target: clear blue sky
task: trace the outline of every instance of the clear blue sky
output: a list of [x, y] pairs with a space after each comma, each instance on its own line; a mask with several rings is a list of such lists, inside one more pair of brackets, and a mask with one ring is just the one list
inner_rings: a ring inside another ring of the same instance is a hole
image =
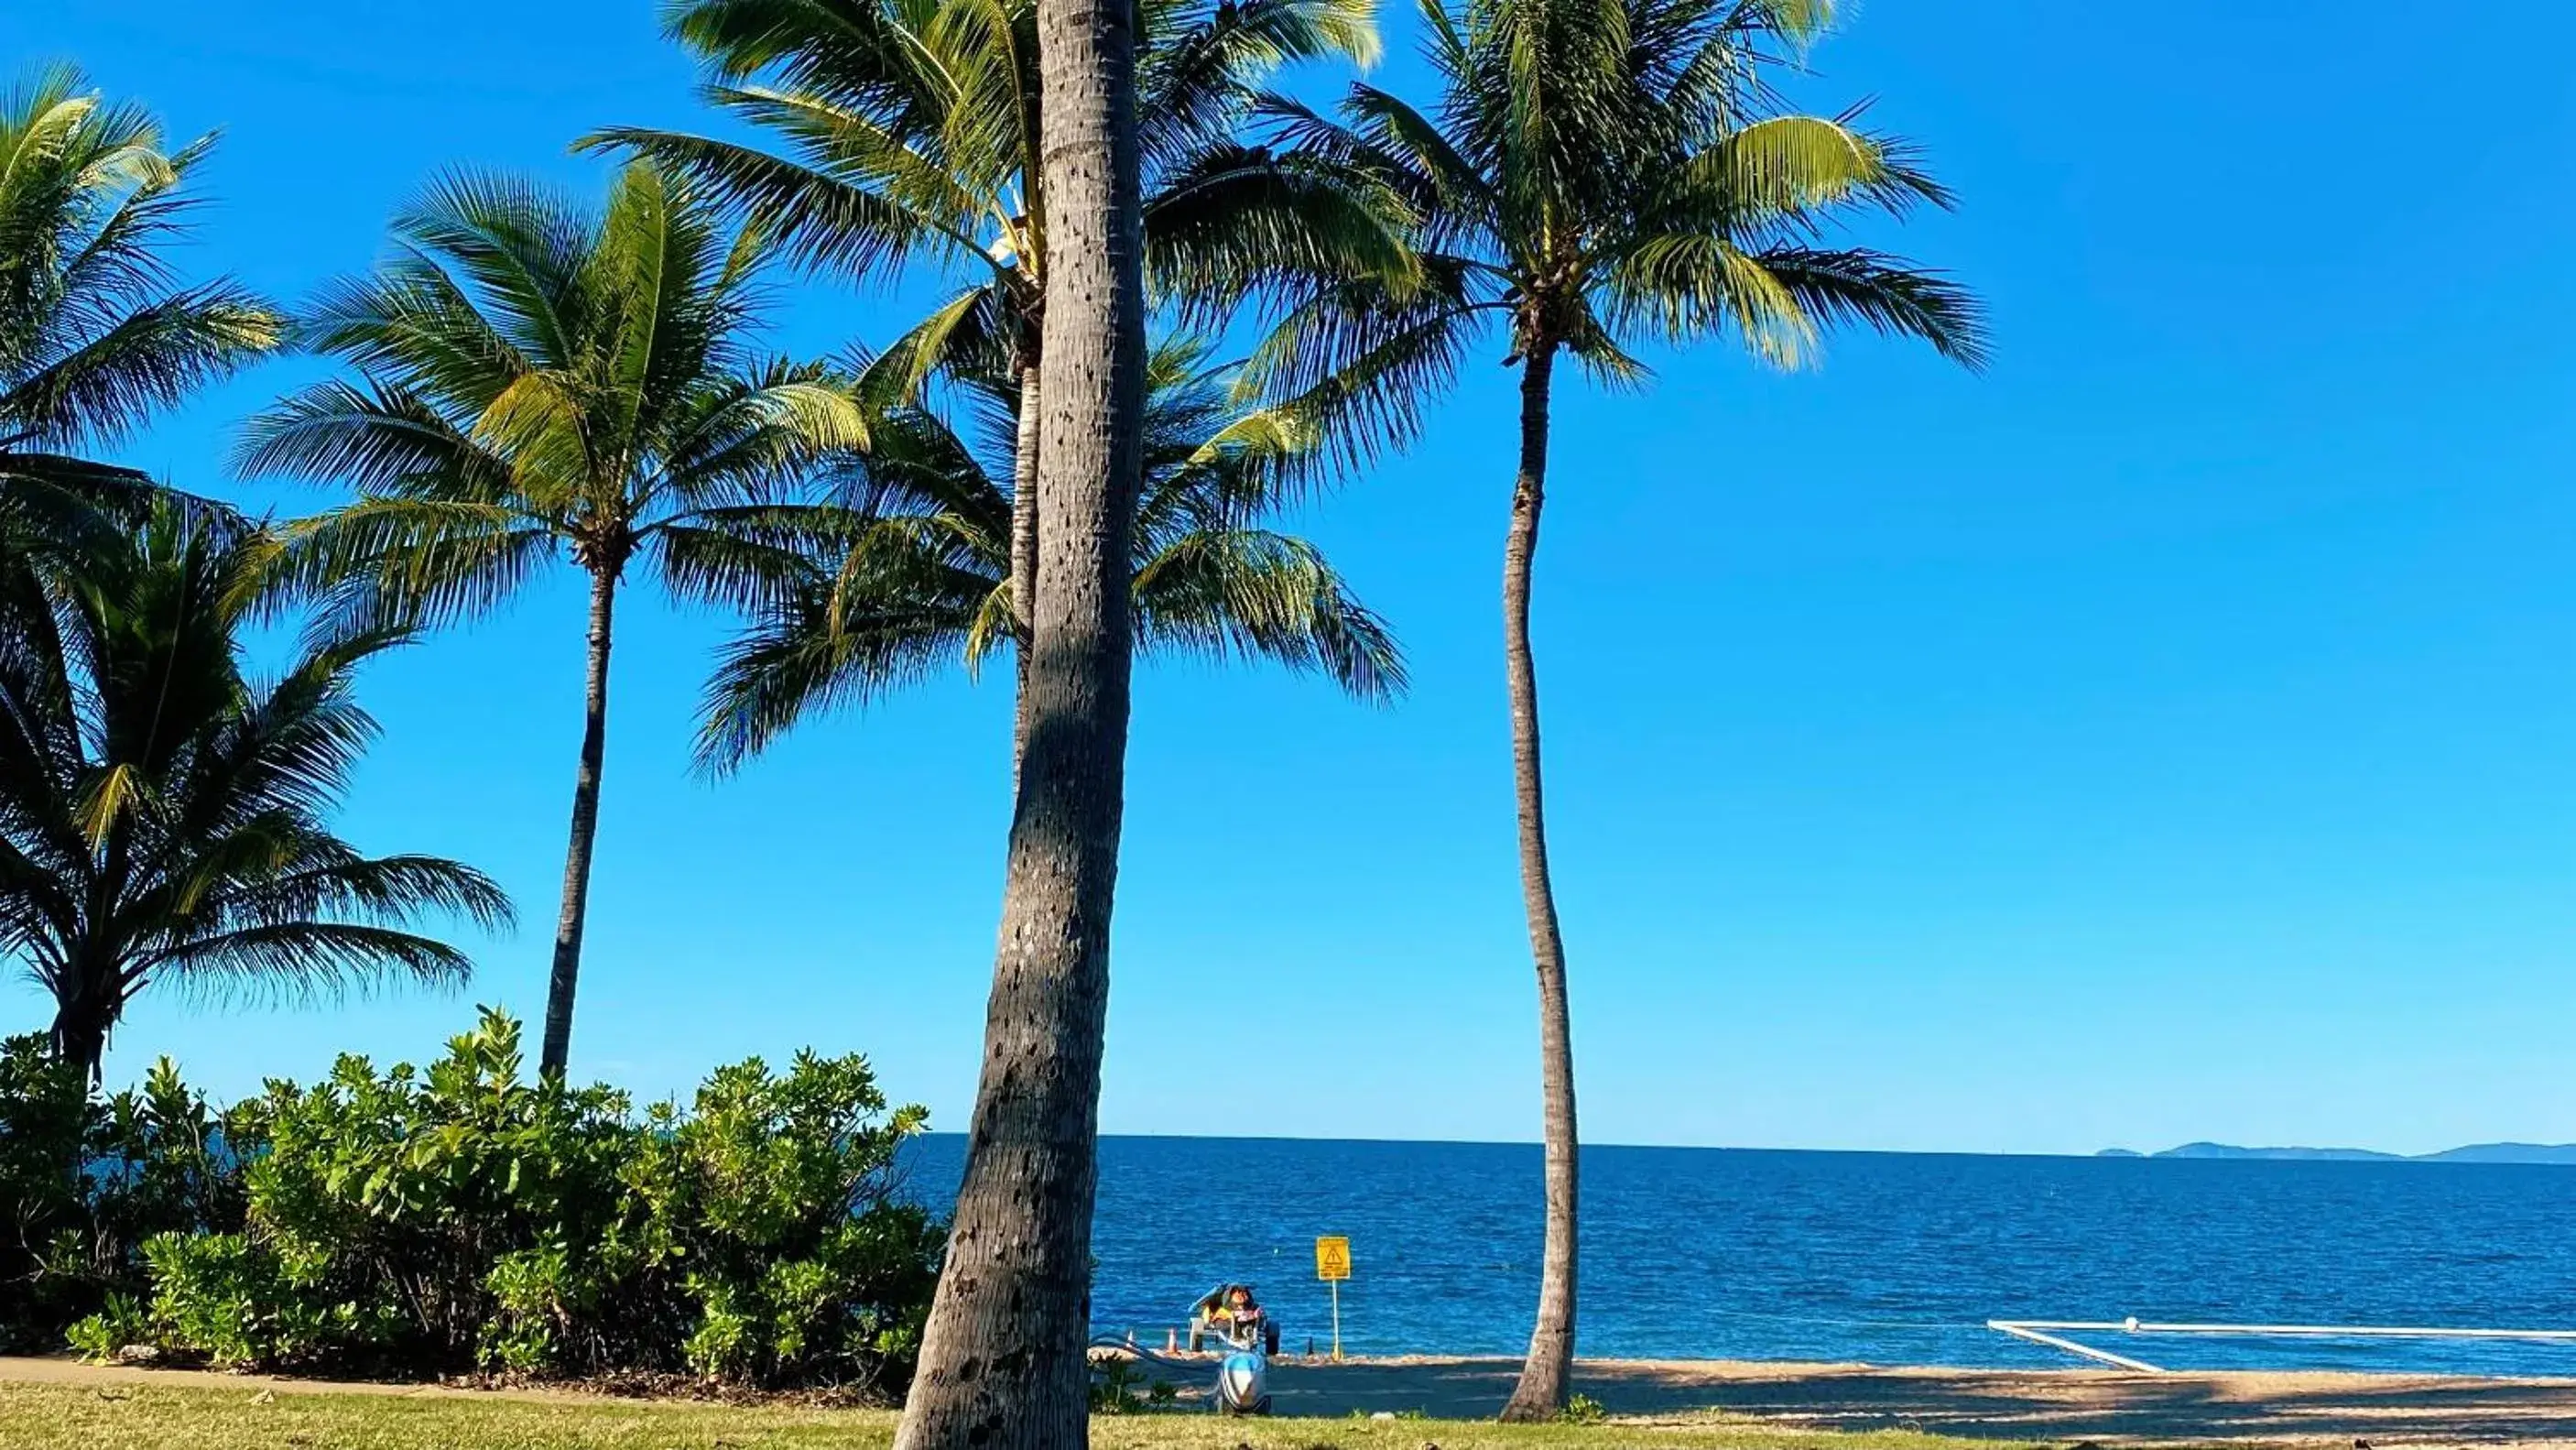
[[[1914, 351], [1850, 339], [1815, 374], [1769, 377], [1721, 349], [1665, 360], [1649, 394], [1564, 398], [1537, 623], [1586, 1130], [1597, 1141], [2044, 1152], [2213, 1138], [2430, 1149], [2469, 1139], [2576, 1139], [2576, 711], [2575, 270], [2576, 99], [2563, 74], [2576, 16], [2551, 6], [2254, 5], [1878, 4], [1817, 53], [1819, 105], [1876, 94], [1879, 122], [1919, 138], [1966, 205], [1900, 238], [1991, 298], [2000, 361], [1975, 380]], [[1304, 522], [1405, 635], [1418, 685], [1400, 709], [1370, 710], [1278, 673], [1165, 662], [1139, 677], [1104, 1123], [1110, 1131], [1533, 1138], [1535, 1030], [1511, 845], [1495, 586], [1512, 440], [1504, 371], [1486, 360], [1416, 454], [1356, 481]], [[689, 712], [719, 620], [673, 615], [638, 598], [624, 615], [576, 1066], [657, 1092], [721, 1059], [806, 1045], [871, 1053], [891, 1090], [964, 1125], [996, 915], [1006, 797], [1006, 691], [954, 681], [809, 729], [739, 780], [712, 787], [685, 773]], [[0, 15], [0, 61], [69, 56], [189, 132], [224, 128], [198, 266], [292, 298], [374, 256], [389, 211], [434, 168], [468, 162], [599, 182], [563, 145], [594, 124], [691, 122], [690, 76], [640, 0], [385, 0], [357, 7], [286, 0], [20, 0]], [[376, 667], [366, 695], [386, 727], [347, 820], [366, 846], [454, 853], [498, 874], [526, 915], [463, 999], [388, 996], [344, 1010], [195, 1010], [156, 992], [118, 1036], [111, 1077], [167, 1050], [217, 1089], [321, 1071], [336, 1048], [418, 1057], [486, 999], [538, 1013], [579, 720], [580, 601], [561, 578], [498, 620]], [[216, 490], [230, 424], [315, 367], [286, 361], [224, 389], [128, 452], [180, 484]], [[803, 291], [783, 335], [803, 350], [889, 335], [914, 300]], [[1215, 1043], [1262, 1060], [1275, 1087], [1251, 1109], [1195, 1072]], [[43, 1020], [32, 992], [0, 988], [0, 1026]]]

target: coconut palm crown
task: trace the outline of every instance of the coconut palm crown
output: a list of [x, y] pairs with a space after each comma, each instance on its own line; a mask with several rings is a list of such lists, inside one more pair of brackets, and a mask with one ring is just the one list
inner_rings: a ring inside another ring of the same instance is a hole
[[[132, 525], [155, 492], [145, 475], [100, 461], [99, 453], [124, 441], [193, 392], [274, 350], [282, 323], [274, 310], [229, 279], [184, 285], [168, 253], [185, 238], [196, 201], [185, 185], [212, 149], [212, 137], [171, 149], [158, 122], [142, 106], [105, 100], [71, 67], [34, 70], [0, 96], [0, 549], [34, 547], [61, 531], [102, 523]], [[125, 506], [113, 521], [87, 509], [106, 502]]]
[[[1023, 401], [1008, 377], [984, 376], [949, 390], [974, 424], [962, 431], [940, 412], [919, 404], [896, 404], [874, 423], [871, 448], [846, 460], [838, 493], [849, 533], [812, 559], [806, 581], [761, 608], [751, 626], [728, 647], [709, 691], [700, 757], [714, 768], [732, 768], [811, 711], [862, 702], [958, 661], [974, 669], [994, 650], [1018, 648], [1010, 613], [1011, 455]], [[1286, 414], [1237, 402], [1231, 369], [1211, 364], [1205, 343], [1166, 341], [1149, 358], [1143, 489], [1131, 541], [1137, 648], [1263, 659], [1322, 673], [1357, 698], [1383, 702], [1402, 692], [1406, 677], [1401, 651], [1389, 630], [1310, 541], [1271, 528], [1268, 517], [1303, 494], [1319, 449], [1312, 433]]]
[[462, 174], [440, 180], [394, 223], [398, 250], [376, 273], [328, 288], [300, 322], [310, 345], [349, 364], [355, 376], [310, 387], [252, 420], [237, 462], [242, 471], [344, 483], [359, 497], [290, 531], [291, 572], [306, 584], [329, 590], [356, 626], [447, 622], [493, 609], [550, 560], [568, 559], [588, 577], [589, 607], [585, 725], [557, 933], [542, 1070], [559, 1075], [567, 1058], [598, 812], [615, 599], [630, 566], [646, 568], [679, 599], [739, 605], [759, 596], [772, 572], [791, 566], [801, 480], [818, 461], [867, 441], [865, 413], [830, 369], [760, 355], [751, 345], [766, 299], [758, 278], [771, 246], [758, 229], [728, 230], [716, 208], [655, 167], [638, 162], [622, 170], [604, 207], [594, 213], [523, 181]]
[[446, 986], [464, 980], [471, 964], [460, 950], [408, 928], [420, 916], [452, 916], [495, 929], [510, 920], [508, 900], [484, 875], [451, 861], [421, 855], [367, 856], [332, 832], [328, 823], [376, 727], [350, 693], [358, 666], [403, 638], [386, 630], [305, 643], [272, 681], [255, 680], [244, 665], [245, 635], [267, 605], [260, 591], [275, 544], [236, 520], [171, 498], [154, 504], [138, 529], [108, 531], [116, 544], [93, 552], [50, 608], [25, 612], [0, 641], [0, 957], [16, 958], [55, 1001], [54, 1050], [96, 1077], [110, 1034], [146, 988], [242, 993], [331, 993], [393, 977]]

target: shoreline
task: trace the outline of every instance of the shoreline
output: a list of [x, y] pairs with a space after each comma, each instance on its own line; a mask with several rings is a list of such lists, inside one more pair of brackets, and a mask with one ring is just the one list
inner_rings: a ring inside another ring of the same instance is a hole
[[[2077, 1439], [2138, 1444], [2222, 1440], [2334, 1442], [2498, 1440], [2576, 1443], [2576, 1379], [2329, 1371], [2222, 1371], [2140, 1374], [2102, 1368], [1982, 1369], [1842, 1363], [1698, 1360], [1578, 1360], [1573, 1385], [1622, 1420], [1673, 1422], [1717, 1416], [1813, 1430], [1903, 1430], [2007, 1439]], [[1483, 1418], [1498, 1412], [1519, 1369], [1519, 1360], [1407, 1356], [1398, 1360], [1274, 1366], [1273, 1392], [1282, 1413], [1325, 1415], [1417, 1410], [1435, 1417]]]
[[[1994, 1370], [1797, 1362], [1621, 1359], [1577, 1361], [1574, 1390], [1600, 1402], [1615, 1422], [1636, 1426], [1761, 1425], [1787, 1432], [1905, 1430], [1977, 1438], [2139, 1445], [2235, 1443], [2302, 1444], [2511, 1442], [2576, 1445], [2576, 1378], [2494, 1377], [2330, 1371], [2234, 1371], [2140, 1374], [2091, 1369]], [[1271, 1388], [1280, 1418], [1318, 1420], [1383, 1415], [1485, 1421], [1498, 1411], [1520, 1366], [1517, 1359], [1411, 1355], [1308, 1363], [1285, 1357], [1273, 1364]], [[0, 1383], [249, 1390], [258, 1393], [707, 1406], [706, 1401], [636, 1399], [572, 1387], [476, 1388], [452, 1385], [325, 1381], [207, 1371], [88, 1365], [66, 1359], [0, 1359]], [[1166, 1373], [1191, 1401], [1204, 1392], [1172, 1364]]]

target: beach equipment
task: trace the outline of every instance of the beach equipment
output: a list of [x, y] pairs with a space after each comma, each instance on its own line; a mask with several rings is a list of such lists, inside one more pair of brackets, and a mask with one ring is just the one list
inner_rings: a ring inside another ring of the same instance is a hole
[[[1220, 1347], [1210, 1404], [1218, 1413], [1229, 1416], [1267, 1415], [1273, 1407], [1267, 1381], [1270, 1359], [1276, 1351], [1278, 1330], [1256, 1306], [1250, 1314], [1238, 1315], [1225, 1309], [1232, 1290], [1240, 1286], [1249, 1294], [1250, 1285], [1222, 1284], [1194, 1306], [1189, 1348], [1195, 1355], [1211, 1337]], [[1187, 1372], [1194, 1367], [1171, 1352], [1158, 1352], [1138, 1346], [1131, 1331], [1123, 1340], [1112, 1336], [1095, 1336], [1091, 1342], [1095, 1369], [1106, 1359], [1136, 1359], [1166, 1369]]]
[[1268, 1356], [1257, 1343], [1228, 1350], [1220, 1362], [1216, 1384], [1216, 1406], [1219, 1413], [1230, 1416], [1267, 1415], [1271, 1408], [1271, 1398], [1267, 1389]]
[[[1259, 1305], [1249, 1283], [1221, 1283], [1194, 1304], [1190, 1340], [1194, 1352], [1210, 1337], [1222, 1344], [1212, 1403], [1218, 1412], [1227, 1416], [1266, 1415], [1272, 1406], [1267, 1386], [1268, 1359], [1277, 1353], [1280, 1329]], [[1245, 1306], [1238, 1310], [1232, 1302], [1240, 1290]]]

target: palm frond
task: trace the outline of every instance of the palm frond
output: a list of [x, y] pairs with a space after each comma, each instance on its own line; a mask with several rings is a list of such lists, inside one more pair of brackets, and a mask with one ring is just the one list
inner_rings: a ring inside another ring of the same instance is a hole
[[1244, 368], [1238, 395], [1283, 410], [1326, 440], [1329, 454], [1354, 466], [1419, 437], [1431, 403], [1451, 384], [1477, 338], [1479, 325], [1508, 310], [1478, 268], [1451, 257], [1425, 256], [1425, 285], [1401, 301], [1367, 286], [1326, 288], [1291, 310], [1255, 350]]
[[1373, 0], [1170, 0], [1148, 7], [1138, 83], [1141, 138], [1151, 166], [1164, 167], [1201, 148], [1228, 140], [1257, 92], [1280, 67], [1302, 61], [1337, 58], [1363, 69], [1375, 64], [1382, 50], [1376, 26]]
[[652, 551], [665, 587], [677, 598], [752, 613], [801, 591], [819, 587], [827, 576], [816, 560], [850, 544], [864, 528], [864, 519], [831, 505], [765, 506], [703, 510], [658, 527], [651, 538]]
[[1384, 621], [1357, 601], [1341, 578], [1308, 542], [1255, 528], [1193, 533], [1150, 560], [1138, 571], [1133, 585], [1141, 639], [1150, 646], [1200, 651], [1219, 657], [1235, 654], [1322, 672], [1357, 698], [1384, 703], [1403, 693], [1407, 678], [1401, 651]]
[[389, 627], [436, 627], [481, 616], [510, 598], [557, 549], [559, 530], [506, 504], [376, 495], [291, 525], [284, 530], [275, 573], [287, 586], [324, 599], [335, 629], [364, 632]]
[[314, 483], [341, 482], [364, 492], [447, 497], [500, 505], [510, 496], [511, 463], [471, 435], [471, 423], [462, 427], [428, 400], [396, 383], [355, 383], [333, 380], [314, 385], [271, 406], [245, 424], [231, 461], [239, 476], [292, 478]]
[[961, 290], [892, 342], [860, 369], [855, 393], [877, 408], [900, 408], [920, 402], [935, 376], [943, 375], [970, 377], [1007, 373], [1027, 345], [1021, 329], [1027, 300], [1008, 294], [998, 278], [992, 283]]
[[1763, 361], [1786, 370], [1805, 366], [1813, 359], [1819, 335], [1817, 319], [1801, 306], [1799, 297], [1757, 257], [1749, 254], [1723, 233], [1703, 232], [1654, 235], [1633, 240], [1607, 273], [1611, 316], [1628, 325], [1649, 327], [1675, 340], [1729, 327]]
[[1721, 218], [1794, 217], [1833, 205], [1854, 194], [1886, 187], [1894, 176], [1882, 142], [1836, 120], [1806, 115], [1767, 116], [1728, 133], [1720, 142], [1695, 156], [1680, 178], [1680, 191], [1690, 199], [1706, 198], [1706, 209]]
[[1928, 343], [1941, 355], [1973, 370], [1983, 370], [1992, 360], [1985, 310], [1975, 294], [1939, 272], [1908, 266], [1902, 259], [1871, 250], [1773, 247], [1758, 255], [1759, 264], [1808, 314], [1835, 324], [1860, 324], [1884, 336], [1914, 338]]
[[1225, 142], [1206, 147], [1176, 166], [1145, 206], [1147, 279], [1184, 325], [1221, 326], [1231, 311], [1259, 292], [1294, 292], [1337, 283], [1382, 288], [1400, 296], [1418, 284], [1420, 271], [1407, 235], [1413, 219], [1398, 193], [1364, 172], [1314, 156], [1274, 156], [1265, 148]]
[[858, 607], [836, 607], [828, 594], [813, 591], [761, 618], [724, 647], [706, 692], [696, 753], [702, 770], [730, 773], [803, 718], [870, 701], [924, 678], [962, 655], [971, 614], [963, 619], [944, 600], [882, 600]]
[[182, 190], [188, 174], [211, 148], [209, 139], [171, 150], [148, 110], [100, 97], [74, 68], [58, 66], [28, 72], [0, 98], [0, 453], [30, 448], [55, 451], [120, 440], [156, 412], [278, 345], [278, 318], [267, 306], [229, 280], [183, 287], [163, 250], [181, 237], [193, 198]]
[[280, 345], [283, 319], [243, 290], [228, 284], [210, 284], [135, 307], [94, 335], [79, 338], [68, 350], [11, 380], [0, 392], [0, 422], [18, 442], [40, 446], [108, 442], [124, 437], [155, 414]]
[[531, 369], [568, 369], [582, 358], [581, 333], [595, 324], [595, 300], [584, 287], [592, 223], [567, 199], [526, 179], [505, 174], [458, 170], [436, 176], [394, 220], [395, 236], [422, 258], [461, 280], [472, 295], [471, 316], [527, 361]]
[[471, 977], [473, 961], [466, 953], [433, 938], [390, 928], [340, 921], [250, 926], [172, 947], [138, 963], [129, 986], [166, 979], [205, 997], [266, 1002], [280, 1000], [312, 1001], [340, 998], [400, 976], [431, 990], [455, 990]]
[[640, 128], [606, 128], [583, 140], [584, 149], [615, 151], [642, 158], [687, 178], [742, 220], [755, 221], [788, 259], [811, 269], [840, 271], [862, 279], [901, 271], [926, 245], [957, 246], [942, 217], [926, 216], [849, 178], [736, 143]]

